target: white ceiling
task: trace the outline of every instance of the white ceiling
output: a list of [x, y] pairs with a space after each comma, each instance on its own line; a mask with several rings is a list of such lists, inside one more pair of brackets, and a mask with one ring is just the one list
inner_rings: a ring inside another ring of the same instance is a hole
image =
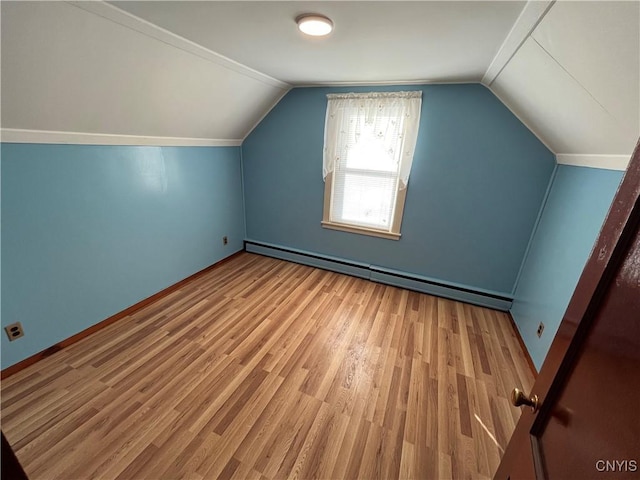
[[[138, 2], [0, 2], [2, 18], [2, 140], [96, 143], [204, 144], [238, 144], [291, 86], [342, 83], [483, 82], [564, 162], [623, 168], [640, 132], [640, 0], [623, 2], [561, 1], [542, 0], [526, 2], [507, 1], [435, 2], [324, 1]], [[295, 16], [309, 11], [330, 16], [337, 27], [328, 38], [306, 38], [295, 29]]]
[[[111, 3], [124, 10], [250, 67], [294, 85], [346, 82], [431, 81], [443, 82], [462, 81], [479, 81], [526, 2], [436, 1], [401, 2], [319, 1], [177, 2], [123, 1]], [[296, 29], [295, 18], [304, 13], [320, 13], [329, 17], [335, 24], [335, 31], [326, 38], [307, 38]]]

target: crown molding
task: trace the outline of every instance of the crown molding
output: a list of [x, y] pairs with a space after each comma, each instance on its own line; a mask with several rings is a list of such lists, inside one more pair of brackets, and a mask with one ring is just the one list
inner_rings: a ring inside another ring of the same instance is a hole
[[218, 139], [171, 137], [144, 136], [73, 132], [1, 128], [0, 133], [0, 141], [4, 143], [24, 143], [59, 144], [134, 146], [241, 146], [242, 139]]
[[594, 168], [613, 170], [622, 171], [626, 170], [632, 155], [609, 155], [587, 154], [556, 154], [556, 160], [559, 165], [567, 165]]
[[470, 80], [450, 81], [411, 80], [381, 81], [332, 81], [294, 84], [293, 88], [333, 87], [368, 86], [401, 86], [405, 85], [409, 86], [414, 85], [438, 85], [461, 84], [478, 84], [478, 80], [468, 79]]

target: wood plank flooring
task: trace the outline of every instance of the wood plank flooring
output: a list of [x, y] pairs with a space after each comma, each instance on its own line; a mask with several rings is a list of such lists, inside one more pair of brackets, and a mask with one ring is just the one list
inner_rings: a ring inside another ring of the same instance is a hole
[[493, 474], [520, 413], [506, 398], [515, 385], [529, 392], [533, 378], [506, 314], [265, 257], [244, 253], [143, 309], [3, 381], [1, 397], [2, 428], [31, 479], [214, 479], [277, 478], [394, 479], [490, 478]]

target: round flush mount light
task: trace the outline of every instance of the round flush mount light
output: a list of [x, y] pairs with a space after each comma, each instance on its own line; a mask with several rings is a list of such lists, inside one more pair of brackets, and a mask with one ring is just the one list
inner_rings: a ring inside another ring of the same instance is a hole
[[329, 34], [333, 29], [333, 22], [328, 18], [324, 16], [315, 14], [305, 14], [296, 18], [296, 22], [300, 31], [311, 36], [324, 36]]

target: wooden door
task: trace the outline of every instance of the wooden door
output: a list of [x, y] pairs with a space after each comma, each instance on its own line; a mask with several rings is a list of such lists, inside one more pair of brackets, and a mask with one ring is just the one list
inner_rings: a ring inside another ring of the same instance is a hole
[[526, 479], [530, 478], [575, 479], [640, 478], [640, 160], [640, 146], [639, 142], [594, 248], [582, 274], [567, 310], [531, 393], [538, 396], [538, 411], [526, 406], [496, 474], [495, 479]]
[[28, 478], [6, 438], [3, 432], [1, 434], [1, 445], [0, 468], [1, 471], [0, 478], [4, 480], [28, 480]]

